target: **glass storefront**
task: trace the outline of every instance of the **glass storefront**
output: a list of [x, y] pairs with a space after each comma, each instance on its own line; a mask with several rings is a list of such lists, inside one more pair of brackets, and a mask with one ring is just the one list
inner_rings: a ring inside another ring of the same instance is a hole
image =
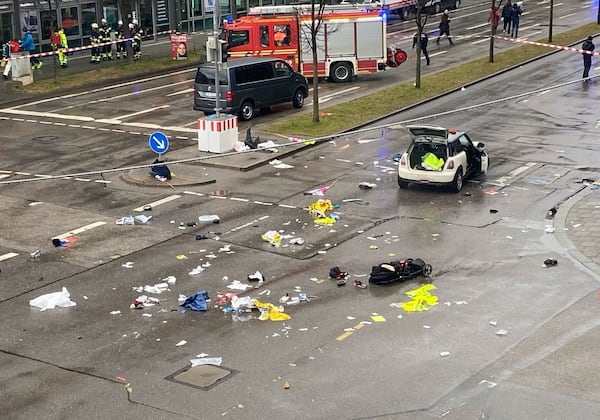
[[137, 18], [146, 38], [167, 37], [169, 31], [192, 32], [208, 30], [212, 32], [213, 24], [212, 7], [219, 6], [222, 18], [244, 16], [250, 7], [264, 5], [294, 3], [299, 0], [101, 0], [85, 2], [81, 0], [67, 0], [42, 2], [30, 0], [0, 0], [0, 32], [3, 42], [13, 39], [22, 39], [25, 31], [30, 30], [36, 43], [44, 51], [50, 50], [50, 38], [52, 33], [62, 27], [67, 35], [69, 46], [89, 45], [89, 38], [91, 31], [91, 24], [105, 18], [110, 26], [116, 29], [118, 20], [123, 20], [126, 24]]

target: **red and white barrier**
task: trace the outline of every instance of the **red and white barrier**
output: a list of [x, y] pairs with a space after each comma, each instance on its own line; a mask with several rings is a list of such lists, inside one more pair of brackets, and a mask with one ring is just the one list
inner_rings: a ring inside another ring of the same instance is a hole
[[239, 131], [238, 128], [238, 117], [230, 115], [220, 115], [218, 119], [215, 114], [198, 120], [197, 124], [198, 132], [198, 147], [199, 151], [206, 151], [214, 153], [222, 153], [231, 151], [238, 140]]

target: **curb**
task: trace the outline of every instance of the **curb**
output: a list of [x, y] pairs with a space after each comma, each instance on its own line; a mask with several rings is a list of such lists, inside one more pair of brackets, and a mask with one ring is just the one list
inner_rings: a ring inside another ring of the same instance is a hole
[[120, 175], [121, 180], [127, 184], [139, 187], [160, 188], [171, 188], [195, 186], [200, 185], [204, 185], [216, 183], [216, 179], [213, 178], [202, 181], [179, 182], [179, 180], [176, 176], [172, 178], [169, 182], [162, 182], [157, 180], [153, 178], [148, 175], [146, 179], [141, 179], [138, 177], [133, 177], [130, 175], [131, 171], [129, 172], [125, 172]]
[[600, 266], [578, 250], [576, 246], [569, 238], [567, 234], [566, 221], [568, 215], [572, 208], [576, 206], [580, 201], [584, 199], [589, 195], [596, 192], [586, 187], [575, 193], [558, 207], [558, 211], [554, 219], [554, 224], [555, 230], [554, 235], [559, 245], [565, 248], [568, 254], [588, 269], [596, 274], [600, 275]]

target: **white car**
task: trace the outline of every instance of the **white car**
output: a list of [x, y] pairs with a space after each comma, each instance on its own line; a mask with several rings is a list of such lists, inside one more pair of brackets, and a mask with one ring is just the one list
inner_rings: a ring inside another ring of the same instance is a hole
[[463, 186], [463, 179], [488, 172], [489, 160], [482, 142], [472, 142], [466, 133], [435, 126], [421, 126], [411, 125], [407, 127], [412, 136], [412, 141], [407, 151], [400, 156], [398, 171], [398, 183], [400, 188], [407, 188], [410, 183], [428, 184], [440, 186], [450, 186], [455, 192], [459, 192]]

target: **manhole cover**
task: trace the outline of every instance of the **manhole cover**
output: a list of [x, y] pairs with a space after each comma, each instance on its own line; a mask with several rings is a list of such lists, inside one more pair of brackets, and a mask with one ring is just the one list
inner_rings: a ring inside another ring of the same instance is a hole
[[236, 371], [219, 366], [213, 365], [201, 365], [193, 367], [186, 367], [166, 377], [167, 380], [202, 390], [207, 390], [219, 384], [228, 379], [236, 373]]

